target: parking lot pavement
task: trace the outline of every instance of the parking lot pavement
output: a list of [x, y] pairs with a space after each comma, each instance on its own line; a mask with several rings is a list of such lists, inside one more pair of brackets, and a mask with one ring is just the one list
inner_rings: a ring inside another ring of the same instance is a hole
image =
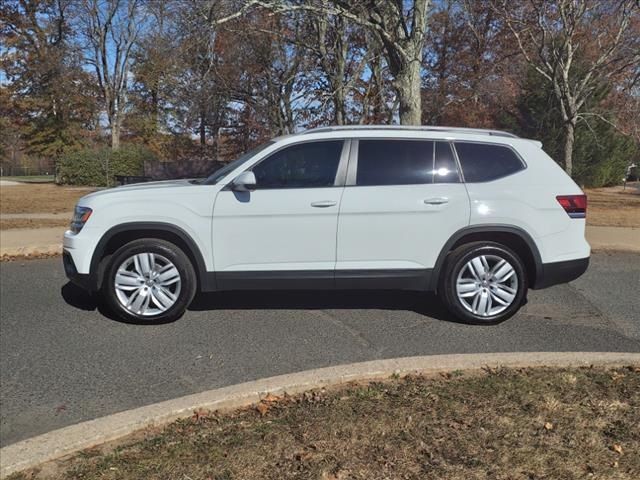
[[640, 352], [640, 255], [629, 253], [594, 253], [589, 271], [574, 283], [529, 293], [529, 304], [516, 316], [498, 326], [470, 326], [452, 322], [435, 297], [409, 293], [367, 292], [252, 292], [211, 294], [198, 297], [187, 314], [177, 322], [161, 325], [138, 325], [121, 323], [101, 315], [93, 299], [67, 283], [59, 259], [4, 263], [0, 264], [0, 434], [2, 446], [57, 428], [115, 412], [192, 393], [273, 375], [351, 362], [415, 355], [524, 351], [617, 351]]

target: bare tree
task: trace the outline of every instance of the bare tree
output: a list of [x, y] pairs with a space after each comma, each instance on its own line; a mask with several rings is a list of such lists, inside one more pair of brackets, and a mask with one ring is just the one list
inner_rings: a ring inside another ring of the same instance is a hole
[[[427, 16], [431, 0], [331, 0], [327, 2], [284, 0], [243, 0], [241, 7], [229, 14], [219, 16], [216, 23], [224, 23], [244, 15], [253, 7], [263, 7], [276, 12], [299, 11], [322, 16], [333, 15], [340, 16], [370, 30], [380, 41], [383, 47], [388, 67], [392, 75], [394, 88], [398, 97], [400, 124], [421, 124], [421, 63], [427, 25]], [[214, 0], [212, 4], [220, 4]]]
[[640, 62], [640, 36], [637, 0], [614, 0], [603, 2], [599, 0], [559, 0], [552, 2], [533, 0], [516, 4], [512, 1], [492, 0], [493, 7], [508, 26], [524, 58], [538, 73], [552, 85], [563, 118], [565, 135], [564, 154], [565, 170], [571, 175], [576, 124], [585, 113], [586, 102], [594, 95], [603, 84], [630, 68], [636, 68]]
[[120, 134], [125, 111], [127, 89], [131, 52], [141, 29], [140, 7], [139, 0], [83, 0], [80, 17], [84, 23], [83, 32], [87, 40], [89, 53], [87, 61], [94, 68], [105, 106], [106, 113], [111, 132], [111, 143], [112, 149], [118, 149], [120, 145]]

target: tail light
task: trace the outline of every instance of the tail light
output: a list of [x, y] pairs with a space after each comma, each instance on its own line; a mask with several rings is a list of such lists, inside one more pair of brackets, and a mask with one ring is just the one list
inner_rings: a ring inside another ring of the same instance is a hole
[[583, 194], [581, 195], [566, 195], [556, 196], [556, 199], [571, 218], [586, 218], [587, 202], [587, 196]]

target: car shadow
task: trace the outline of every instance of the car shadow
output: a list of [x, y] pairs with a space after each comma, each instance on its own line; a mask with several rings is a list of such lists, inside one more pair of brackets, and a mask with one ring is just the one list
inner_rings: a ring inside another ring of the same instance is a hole
[[269, 291], [261, 290], [259, 291], [239, 291], [204, 293], [198, 293], [188, 309], [194, 311], [227, 310], [345, 310], [360, 309], [399, 310], [412, 311], [418, 314], [449, 322], [461, 323], [448, 312], [436, 295], [428, 293], [378, 290], [322, 290], [318, 291], [298, 290], [287, 290]]
[[[453, 323], [462, 323], [448, 312], [437, 296], [431, 293], [396, 291], [349, 290], [325, 291], [289, 290], [261, 291], [241, 291], [198, 293], [187, 310], [194, 311], [243, 310], [350, 310], [354, 309], [401, 310], [410, 311], [432, 318]], [[139, 324], [158, 324], [158, 322], [146, 322], [131, 320], [124, 320], [112, 314], [103, 304], [98, 295], [86, 291], [69, 281], [61, 290], [61, 294], [66, 303], [75, 308], [86, 311], [97, 311], [108, 318], [122, 323]]]

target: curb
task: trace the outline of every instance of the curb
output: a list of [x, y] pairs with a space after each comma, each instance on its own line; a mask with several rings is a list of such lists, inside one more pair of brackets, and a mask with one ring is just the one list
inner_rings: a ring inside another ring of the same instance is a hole
[[517, 353], [465, 354], [423, 356], [371, 361], [317, 369], [263, 379], [208, 391], [150, 405], [69, 426], [10, 445], [0, 449], [0, 479], [12, 473], [31, 468], [94, 446], [116, 440], [147, 427], [161, 425], [183, 417], [190, 416], [194, 410], [229, 410], [259, 402], [267, 393], [280, 394], [285, 392], [293, 394], [308, 390], [350, 382], [387, 378], [392, 375], [425, 374], [456, 370], [471, 370], [486, 367], [538, 367], [542, 366], [559, 367], [640, 365], [640, 353], [554, 352]]
[[61, 244], [34, 246], [12, 248], [4, 248], [0, 249], [0, 259], [4, 260], [7, 259], [21, 258], [19, 259], [43, 258], [61, 255], [63, 249]]

